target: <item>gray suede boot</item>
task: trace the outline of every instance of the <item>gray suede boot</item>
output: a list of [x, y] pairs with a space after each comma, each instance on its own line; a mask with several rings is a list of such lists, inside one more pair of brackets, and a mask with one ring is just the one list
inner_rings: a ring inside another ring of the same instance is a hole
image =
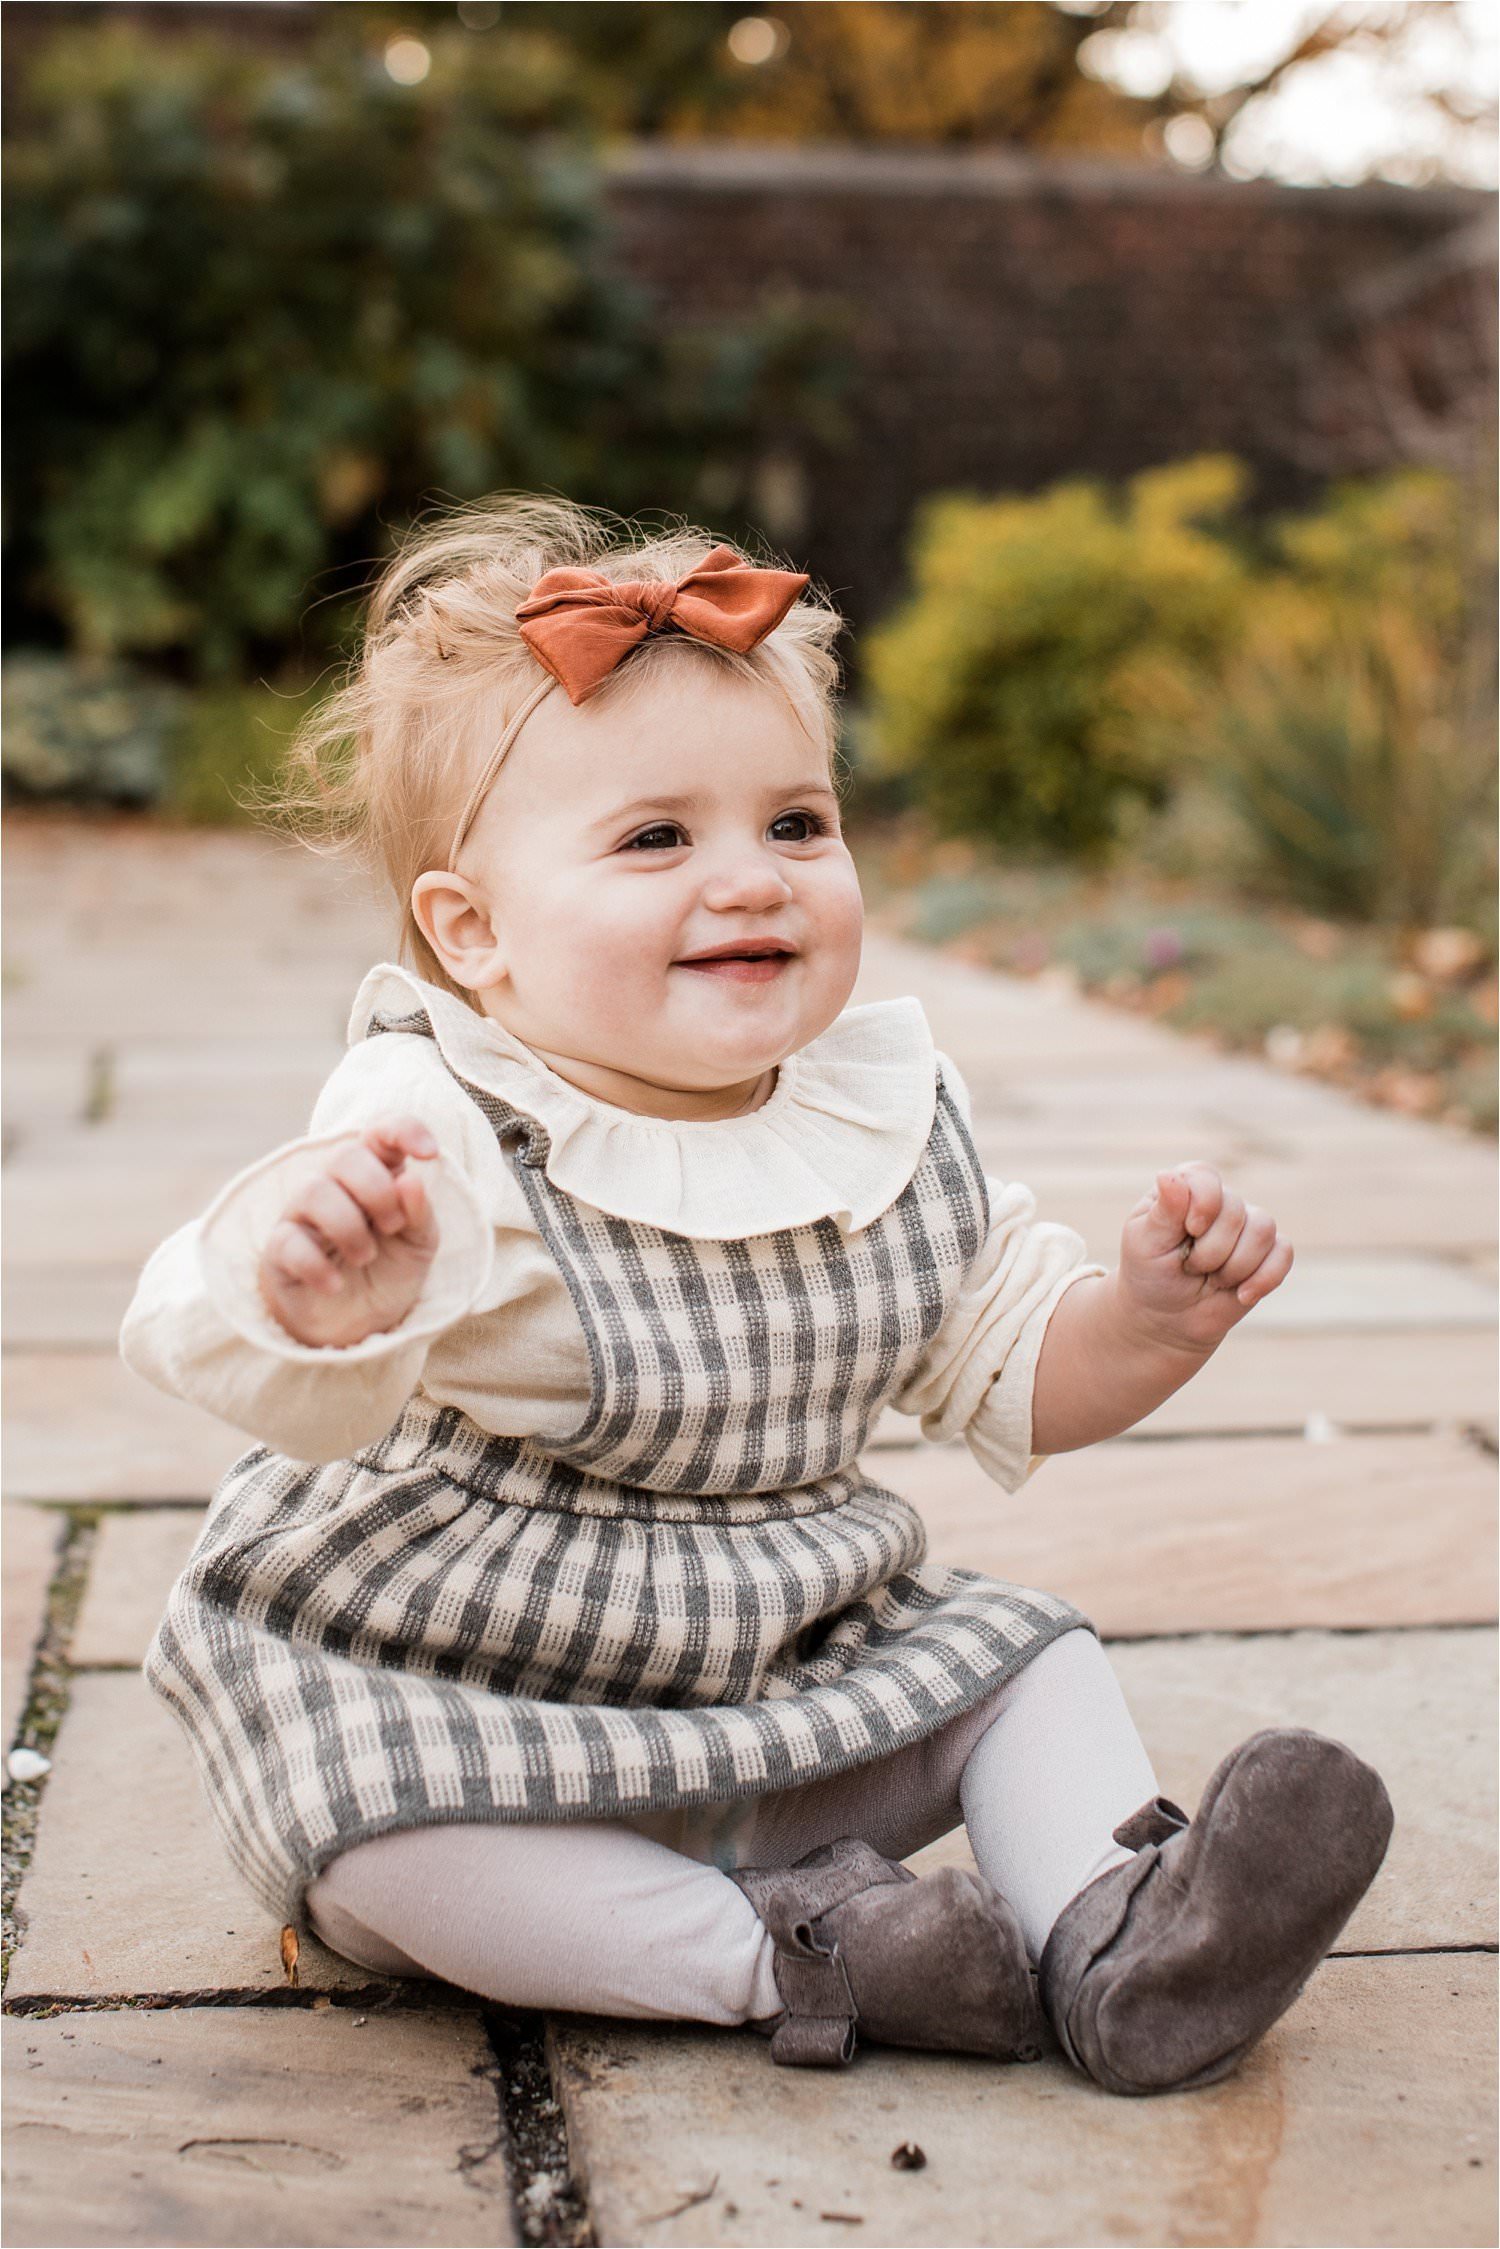
[[950, 1867], [919, 1879], [860, 1840], [845, 1838], [812, 1851], [788, 1868], [745, 1868], [731, 1873], [775, 1939], [774, 1972], [785, 2013], [760, 2028], [770, 2031], [772, 2061], [789, 2066], [843, 2066], [853, 2058], [857, 2035], [875, 2043], [984, 2054], [1003, 2060], [1035, 2060], [1049, 2043], [1018, 1922], [1004, 1897], [979, 1876]]
[[1292, 2003], [1368, 1888], [1384, 1857], [1394, 1820], [1380, 1777], [1344, 1746], [1309, 1731], [1277, 1728], [1253, 1735], [1223, 1761], [1207, 1785], [1196, 1819], [1158, 1797], [1116, 1830], [1116, 1840], [1137, 1855], [1090, 1884], [1062, 1913], [1049, 1938], [1038, 1970], [1042, 2002], [1069, 2059], [1111, 2092], [1145, 2094], [1209, 2084], [1229, 2073], [1250, 2047]]

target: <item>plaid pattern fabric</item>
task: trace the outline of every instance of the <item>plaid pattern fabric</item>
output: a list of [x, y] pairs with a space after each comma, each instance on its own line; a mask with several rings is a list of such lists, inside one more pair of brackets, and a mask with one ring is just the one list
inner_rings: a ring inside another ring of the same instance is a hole
[[594, 1394], [578, 1429], [547, 1446], [553, 1456], [629, 1487], [700, 1494], [776, 1493], [835, 1473], [857, 1458], [877, 1411], [915, 1368], [985, 1237], [989, 1216], [983, 1170], [952, 1096], [940, 1083], [934, 1127], [917, 1170], [892, 1209], [858, 1235], [845, 1238], [832, 1220], [751, 1239], [703, 1242], [610, 1216], [552, 1188], [543, 1168], [548, 1148], [541, 1127], [479, 1089], [469, 1088], [503, 1141], [516, 1142], [519, 1174], [540, 1232], [568, 1283], [590, 1347]]
[[895, 1205], [849, 1238], [830, 1221], [744, 1241], [700, 1242], [606, 1215], [550, 1185], [541, 1126], [471, 1086], [496, 1130], [574, 1297], [590, 1347], [594, 1388], [580, 1425], [560, 1442], [496, 1437], [417, 1393], [388, 1437], [351, 1460], [312, 1468], [257, 1447], [229, 1472], [147, 1657], [147, 1677], [184, 1723], [236, 1864], [271, 1912], [300, 1921], [307, 1882], [340, 1850], [390, 1828], [446, 1820], [599, 1818], [774, 1792], [888, 1753], [933, 1731], [989, 1693], [1061, 1632], [1086, 1622], [1068, 1603], [968, 1571], [926, 1565], [921, 1519], [856, 1465], [871, 1418], [917, 1364], [974, 1259], [988, 1222], [982, 1172], [965, 1126], [943, 1087], [924, 1159]]

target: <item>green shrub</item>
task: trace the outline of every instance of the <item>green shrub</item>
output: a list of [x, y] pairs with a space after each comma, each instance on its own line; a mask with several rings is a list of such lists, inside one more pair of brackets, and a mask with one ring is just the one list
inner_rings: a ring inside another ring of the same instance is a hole
[[877, 767], [906, 773], [922, 806], [945, 832], [978, 835], [1000, 846], [1096, 854], [1112, 840], [1125, 805], [1162, 800], [1172, 771], [1163, 753], [1194, 678], [1218, 665], [1234, 624], [1245, 572], [1226, 530], [1244, 481], [1236, 463], [1207, 457], [1140, 475], [1119, 496], [1093, 483], [1064, 483], [1034, 498], [940, 498], [923, 510], [913, 549], [913, 597], [866, 644], [871, 704], [868, 754]]
[[7, 796], [147, 806], [159, 802], [169, 786], [189, 700], [180, 688], [116, 662], [81, 663], [46, 651], [26, 651], [7, 658], [3, 668], [3, 775]]
[[840, 361], [825, 325], [787, 305], [732, 329], [662, 340], [640, 295], [607, 269], [593, 167], [580, 130], [579, 95], [553, 46], [527, 37], [522, 10], [481, 41], [434, 23], [427, 79], [399, 86], [382, 67], [379, 25], [351, 34], [340, 8], [322, 11], [306, 56], [265, 55], [211, 36], [159, 37], [109, 8], [46, 42], [14, 95], [7, 158], [5, 362], [12, 438], [7, 512], [13, 640], [62, 641], [86, 654], [142, 654], [203, 678], [277, 669], [291, 651], [310, 669], [340, 646], [354, 587], [396, 526], [424, 505], [509, 489], [558, 489], [598, 505], [692, 507], [707, 472], [732, 529], [770, 439], [833, 430]]
[[325, 690], [321, 684], [212, 683], [186, 687], [122, 661], [79, 659], [49, 651], [26, 651], [6, 658], [3, 668], [3, 776], [7, 797], [20, 800], [52, 800], [160, 809], [192, 822], [222, 823], [253, 817], [279, 767], [293, 728]]
[[320, 685], [273, 688], [262, 683], [201, 685], [187, 698], [161, 800], [163, 808], [185, 819], [208, 824], [254, 819], [278, 773], [293, 729], [325, 691]]
[[1199, 714], [1199, 749], [1217, 769], [1241, 821], [1262, 885], [1316, 912], [1418, 926], [1454, 921], [1489, 926], [1494, 874], [1494, 587], [1464, 494], [1454, 482], [1429, 474], [1409, 473], [1335, 491], [1317, 513], [1276, 527], [1273, 566], [1251, 590], [1242, 641]]

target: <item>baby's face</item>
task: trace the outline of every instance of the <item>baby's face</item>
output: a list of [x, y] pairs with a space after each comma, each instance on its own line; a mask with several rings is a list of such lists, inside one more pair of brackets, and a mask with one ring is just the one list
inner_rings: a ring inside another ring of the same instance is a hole
[[662, 663], [623, 696], [574, 708], [560, 691], [546, 697], [518, 736], [459, 861], [484, 898], [494, 936], [493, 979], [477, 989], [483, 1009], [566, 1073], [569, 1062], [588, 1066], [580, 1081], [632, 1107], [631, 1082], [690, 1093], [746, 1086], [827, 1028], [848, 1001], [859, 963], [863, 906], [822, 747], [810, 739], [776, 690], [689, 657]]

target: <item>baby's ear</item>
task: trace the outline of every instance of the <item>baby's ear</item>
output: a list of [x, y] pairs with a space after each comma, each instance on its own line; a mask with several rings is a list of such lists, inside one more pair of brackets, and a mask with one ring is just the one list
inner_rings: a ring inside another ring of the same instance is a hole
[[433, 870], [418, 876], [410, 896], [412, 915], [441, 964], [457, 984], [473, 991], [488, 989], [504, 981], [508, 972], [484, 893], [460, 874]]

